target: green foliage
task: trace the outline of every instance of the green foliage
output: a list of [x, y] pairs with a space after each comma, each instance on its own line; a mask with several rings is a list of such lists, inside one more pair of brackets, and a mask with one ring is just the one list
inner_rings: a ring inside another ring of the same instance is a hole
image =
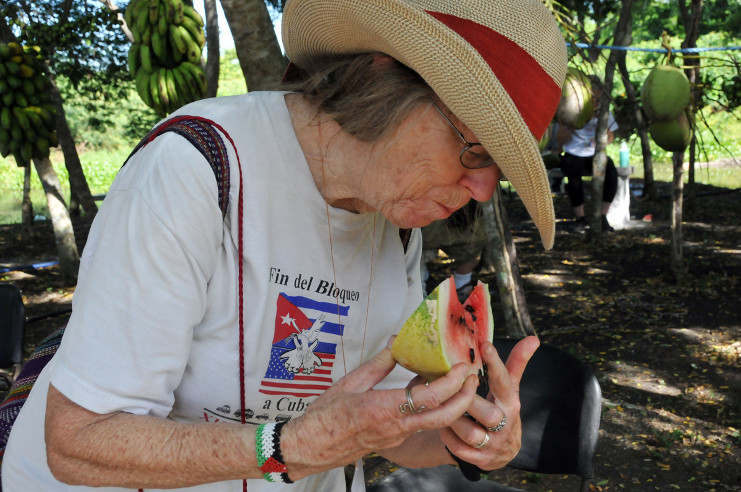
[[247, 92], [246, 82], [239, 63], [236, 53], [236, 49], [232, 48], [224, 51], [221, 56], [220, 61], [219, 81], [218, 96], [226, 96], [242, 94]]

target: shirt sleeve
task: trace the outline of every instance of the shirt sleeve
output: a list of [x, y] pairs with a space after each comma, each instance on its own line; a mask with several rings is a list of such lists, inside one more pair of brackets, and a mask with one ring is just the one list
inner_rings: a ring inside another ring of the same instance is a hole
[[88, 410], [101, 414], [119, 411], [165, 417], [174, 403], [174, 391], [180, 381], [188, 359], [194, 326], [201, 320], [205, 311], [207, 285], [214, 268], [216, 253], [221, 246], [224, 231], [214, 174], [206, 160], [188, 141], [172, 132], [159, 137], [138, 152], [119, 172], [92, 226], [82, 258], [78, 283], [73, 302], [73, 311], [59, 351], [51, 383], [66, 396]]

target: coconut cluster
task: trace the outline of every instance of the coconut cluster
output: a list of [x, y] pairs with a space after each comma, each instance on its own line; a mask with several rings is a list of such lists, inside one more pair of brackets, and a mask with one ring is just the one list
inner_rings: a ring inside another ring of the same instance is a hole
[[681, 152], [688, 146], [691, 136], [691, 126], [688, 111], [690, 103], [690, 83], [683, 71], [678, 68], [668, 65], [659, 65], [650, 72], [641, 89], [641, 100], [643, 108], [650, 121], [649, 130], [651, 137], [658, 146], [665, 150], [673, 152]]
[[573, 129], [581, 129], [593, 118], [595, 109], [592, 91], [591, 82], [588, 76], [577, 68], [569, 67], [567, 70], [566, 77], [563, 85], [561, 99], [556, 113], [556, 117], [559, 123]]

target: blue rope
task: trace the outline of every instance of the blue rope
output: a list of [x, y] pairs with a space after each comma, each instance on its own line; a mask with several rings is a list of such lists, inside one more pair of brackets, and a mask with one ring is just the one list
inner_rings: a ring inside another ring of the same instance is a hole
[[[566, 43], [567, 46], [574, 46], [580, 48], [594, 48], [627, 51], [656, 52], [654, 53], [667, 53], [668, 49], [658, 48], [641, 48], [629, 46], [618, 46], [596, 45], [592, 45], [584, 43]], [[671, 50], [672, 53], [697, 53], [711, 51], [728, 51], [741, 50], [741, 46], [732, 46], [730, 47], [700, 47]]]

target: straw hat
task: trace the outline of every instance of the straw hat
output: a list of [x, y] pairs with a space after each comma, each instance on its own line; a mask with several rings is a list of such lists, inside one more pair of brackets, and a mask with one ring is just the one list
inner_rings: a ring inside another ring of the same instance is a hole
[[555, 232], [555, 217], [546, 171], [538, 149], [538, 141], [545, 131], [558, 106], [567, 63], [565, 42], [552, 15], [540, 0], [289, 0], [284, 9], [282, 35], [287, 57], [299, 67], [310, 67], [313, 61], [332, 55], [374, 52], [386, 53], [420, 74], [445, 104], [476, 136], [517, 191], [539, 230], [545, 248], [552, 248]]

